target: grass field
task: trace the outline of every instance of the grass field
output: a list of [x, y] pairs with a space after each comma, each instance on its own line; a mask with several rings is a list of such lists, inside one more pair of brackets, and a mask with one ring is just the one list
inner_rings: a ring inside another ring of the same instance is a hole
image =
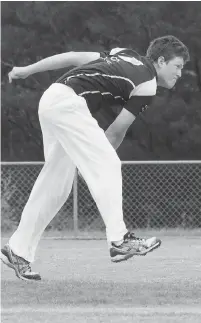
[[[125, 322], [130, 323], [135, 322], [164, 323], [168, 322], [201, 323], [201, 234], [187, 234], [183, 235], [173, 235], [161, 234], [162, 244], [160, 248], [144, 257], [134, 257], [127, 262], [116, 264], [111, 263], [108, 254], [106, 240], [76, 240], [44, 239], [40, 242], [36, 261], [33, 265], [33, 269], [40, 272], [42, 276], [42, 282], [25, 282], [17, 279], [12, 270], [2, 264], [1, 281], [2, 323], [61, 323], [65, 322], [82, 323], [120, 323]], [[7, 241], [3, 237], [2, 245]]]

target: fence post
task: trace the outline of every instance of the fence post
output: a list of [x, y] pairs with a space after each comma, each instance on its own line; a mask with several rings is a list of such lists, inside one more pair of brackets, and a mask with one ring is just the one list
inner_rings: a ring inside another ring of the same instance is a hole
[[74, 232], [74, 236], [77, 237], [78, 235], [78, 173], [76, 168], [75, 175], [73, 185], [73, 216]]

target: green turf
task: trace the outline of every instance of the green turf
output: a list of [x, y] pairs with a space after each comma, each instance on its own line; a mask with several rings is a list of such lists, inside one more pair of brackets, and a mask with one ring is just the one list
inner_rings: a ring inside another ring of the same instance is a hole
[[[201, 322], [201, 237], [197, 235], [164, 237], [161, 247], [145, 257], [135, 257], [124, 263], [114, 264], [110, 262], [106, 241], [102, 240], [41, 240], [38, 250], [36, 261], [33, 265], [33, 269], [41, 273], [43, 280], [39, 282], [24, 282], [15, 278], [14, 271], [2, 265], [2, 323], [43, 322], [53, 323], [66, 322], [86, 323], [95, 322], [113, 323], [128, 322], [148, 322], [152, 323], [179, 322], [194, 323]], [[184, 311], [178, 314], [174, 309]], [[108, 307], [114, 310], [107, 312]], [[7, 240], [3, 239], [2, 244]]]

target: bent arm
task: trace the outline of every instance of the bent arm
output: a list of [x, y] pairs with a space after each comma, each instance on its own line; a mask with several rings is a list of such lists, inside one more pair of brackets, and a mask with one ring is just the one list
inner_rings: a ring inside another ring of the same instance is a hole
[[123, 108], [121, 112], [114, 121], [108, 128], [105, 133], [108, 139], [115, 150], [119, 147], [123, 140], [125, 136], [128, 129], [135, 119], [135, 117], [132, 113], [127, 110]]
[[109, 127], [106, 131], [105, 133], [108, 139], [114, 148], [115, 150], [119, 147], [123, 140], [125, 136], [128, 129], [133, 122], [136, 118], [139, 115], [145, 111], [151, 102], [153, 98], [153, 96], [134, 96], [130, 98], [121, 112], [115, 120]]
[[[123, 108], [121, 112], [114, 121], [108, 128], [105, 132], [105, 134], [107, 138], [115, 150], [119, 147], [122, 142], [129, 127], [135, 119], [135, 116], [130, 112]], [[78, 174], [82, 179], [82, 176], [80, 172], [78, 170]]]

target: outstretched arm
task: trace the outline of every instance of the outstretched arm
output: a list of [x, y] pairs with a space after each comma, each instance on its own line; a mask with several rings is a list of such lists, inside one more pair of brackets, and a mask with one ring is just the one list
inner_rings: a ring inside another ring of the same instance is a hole
[[21, 78], [23, 79], [33, 74], [45, 71], [59, 69], [72, 66], [80, 66], [82, 65], [98, 59], [100, 58], [100, 53], [96, 52], [69, 52], [61, 54], [60, 54], [48, 57], [37, 62], [33, 64], [23, 67], [14, 67], [8, 74], [10, 84], [11, 83], [13, 79], [17, 79]]

